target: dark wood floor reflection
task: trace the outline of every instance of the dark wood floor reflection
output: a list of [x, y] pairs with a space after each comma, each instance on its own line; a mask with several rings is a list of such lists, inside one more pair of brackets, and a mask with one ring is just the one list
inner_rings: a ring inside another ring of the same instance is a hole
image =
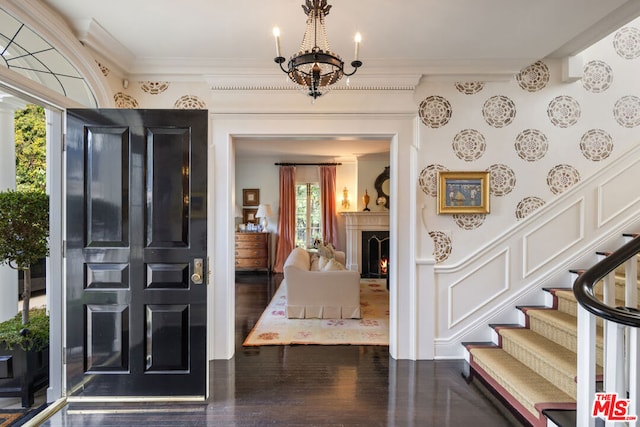
[[257, 320], [279, 284], [281, 276], [275, 275], [238, 273], [237, 278], [236, 356], [230, 361], [212, 361], [211, 396], [206, 404], [140, 405], [110, 405], [115, 411], [100, 411], [109, 407], [93, 405], [90, 413], [87, 407], [69, 406], [46, 422], [47, 426], [275, 426], [436, 426], [440, 427], [455, 426], [491, 427], [513, 426], [475, 386], [467, 384], [462, 376], [463, 361], [396, 361], [389, 357], [387, 347], [365, 346], [270, 346], [243, 348], [242, 342]]

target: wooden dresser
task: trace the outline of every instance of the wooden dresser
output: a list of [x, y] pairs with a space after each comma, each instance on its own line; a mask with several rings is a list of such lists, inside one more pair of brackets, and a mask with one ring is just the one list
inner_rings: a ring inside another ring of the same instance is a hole
[[265, 270], [270, 272], [269, 243], [270, 233], [260, 232], [237, 232], [235, 242], [235, 266], [236, 270]]

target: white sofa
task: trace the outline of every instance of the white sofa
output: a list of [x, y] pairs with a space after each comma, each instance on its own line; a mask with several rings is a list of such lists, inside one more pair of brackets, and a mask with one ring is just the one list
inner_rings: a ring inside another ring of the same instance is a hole
[[[311, 254], [302, 248], [294, 248], [284, 263], [284, 280], [282, 285], [286, 286], [286, 293], [287, 303], [286, 310], [288, 318], [323, 318], [327, 319], [352, 318], [360, 318], [360, 277], [357, 271], [344, 270], [316, 271], [311, 270]], [[344, 265], [345, 257], [344, 252], [336, 251], [334, 260]]]

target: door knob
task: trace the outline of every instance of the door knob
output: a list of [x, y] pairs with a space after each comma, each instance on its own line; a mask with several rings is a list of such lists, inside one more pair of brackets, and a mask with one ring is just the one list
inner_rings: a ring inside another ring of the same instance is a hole
[[193, 270], [193, 274], [191, 275], [191, 279], [194, 284], [202, 284], [203, 282], [203, 259], [201, 258], [195, 258], [194, 261]]

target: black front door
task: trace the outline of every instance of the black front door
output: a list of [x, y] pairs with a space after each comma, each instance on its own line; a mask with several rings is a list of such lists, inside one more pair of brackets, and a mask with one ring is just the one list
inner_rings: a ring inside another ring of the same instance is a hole
[[67, 173], [66, 288], [67, 317], [66, 323], [67, 391], [72, 396], [110, 398], [117, 397], [165, 397], [206, 396], [206, 293], [208, 267], [206, 263], [207, 229], [206, 205], [207, 185], [207, 112], [200, 110], [138, 110], [104, 109], [100, 110], [68, 110], [66, 144]]

